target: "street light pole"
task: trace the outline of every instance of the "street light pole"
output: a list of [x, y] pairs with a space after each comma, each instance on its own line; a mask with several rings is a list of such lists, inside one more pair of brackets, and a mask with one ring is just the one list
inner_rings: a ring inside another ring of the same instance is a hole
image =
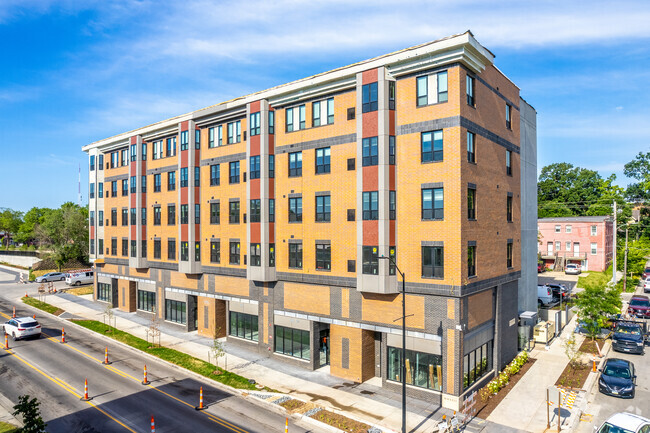
[[388, 259], [395, 267], [395, 268], [402, 278], [402, 339], [401, 362], [401, 372], [402, 394], [402, 433], [407, 433], [406, 426], [406, 326], [405, 322], [406, 318], [405, 297], [406, 293], [405, 288], [405, 275], [398, 267], [394, 260], [390, 257], [380, 256], [379, 259]]

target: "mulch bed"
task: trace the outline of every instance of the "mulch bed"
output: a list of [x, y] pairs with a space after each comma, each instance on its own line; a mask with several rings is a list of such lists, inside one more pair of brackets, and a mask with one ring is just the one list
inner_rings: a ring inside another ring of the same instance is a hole
[[299, 400], [292, 399], [281, 403], [279, 404], [290, 412], [288, 413], [293, 413], [297, 411], [302, 408], [305, 404], [305, 403]]
[[326, 410], [322, 410], [312, 417], [312, 418], [344, 431], [354, 433], [366, 433], [371, 426], [345, 417]]
[[[523, 376], [532, 366], [537, 360], [533, 358], [529, 358], [528, 362], [522, 366], [521, 370], [516, 374], [510, 377], [509, 383], [495, 395], [492, 395], [485, 403], [479, 396], [477, 402], [477, 412], [476, 416], [485, 420], [507, 395], [510, 391]], [[477, 394], [480, 396], [480, 392]]]
[[596, 344], [596, 342], [602, 351], [605, 341], [605, 340], [601, 339], [597, 339], [593, 341], [589, 338], [585, 338], [585, 339], [579, 349], [580, 352], [589, 354], [594, 355], [599, 355], [598, 350]]
[[582, 389], [591, 370], [591, 365], [579, 363], [574, 366], [568, 364], [554, 385], [577, 389]]

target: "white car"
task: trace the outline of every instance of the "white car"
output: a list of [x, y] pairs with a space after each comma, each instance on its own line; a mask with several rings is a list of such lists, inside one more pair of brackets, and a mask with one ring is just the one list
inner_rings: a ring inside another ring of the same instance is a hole
[[565, 268], [565, 274], [569, 275], [570, 274], [574, 275], [578, 275], [581, 273], [581, 269], [580, 265], [571, 263], [572, 264], [567, 264]]
[[650, 292], [650, 277], [647, 277], [643, 284], [644, 288], [644, 292]]
[[66, 279], [66, 284], [71, 286], [73, 285], [78, 286], [84, 284], [93, 284], [94, 280], [94, 273], [92, 270], [87, 272], [69, 273]]
[[24, 338], [32, 337], [39, 338], [41, 333], [41, 326], [33, 317], [21, 317], [19, 318], [13, 318], [6, 322], [3, 327], [5, 333], [11, 336], [14, 341]]
[[646, 418], [642, 416], [624, 412], [625, 413], [618, 413], [613, 415], [604, 422], [596, 431], [596, 433], [646, 433], [650, 432], [650, 419]]

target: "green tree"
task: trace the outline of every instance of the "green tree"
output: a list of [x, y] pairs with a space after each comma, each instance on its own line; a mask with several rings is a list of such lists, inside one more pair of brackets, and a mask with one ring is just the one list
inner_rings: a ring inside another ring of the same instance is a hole
[[8, 249], [9, 245], [9, 241], [15, 233], [17, 233], [22, 222], [22, 218], [23, 216], [22, 212], [13, 210], [8, 208], [0, 208], [0, 231], [6, 232], [4, 237], [5, 241], [4, 243]]
[[[600, 198], [602, 194], [602, 178], [596, 171], [574, 166], [565, 162], [551, 164], [542, 168], [538, 183], [538, 200], [540, 218], [544, 215], [553, 216], [566, 216], [567, 207], [573, 216], [585, 216], [589, 206]], [[556, 205], [549, 205], [544, 209], [542, 205], [549, 202], [562, 204], [566, 207], [560, 207]], [[548, 209], [553, 209], [556, 213], [551, 213]]]
[[12, 408], [14, 409], [13, 416], [21, 416], [23, 421], [24, 426], [20, 429], [18, 431], [22, 433], [44, 433], [46, 425], [41, 417], [39, 408], [40, 402], [35, 398], [30, 399], [30, 395], [23, 395], [19, 397], [19, 402]]
[[562, 203], [554, 201], [550, 201], [546, 202], [540, 202], [538, 206], [538, 218], [542, 218], [563, 217], [573, 216], [573, 213], [570, 208], [566, 205]]
[[616, 180], [616, 175], [613, 174], [607, 178], [600, 180], [600, 184], [598, 188], [600, 196], [595, 203], [591, 204], [586, 211], [586, 215], [591, 216], [604, 216], [613, 214], [613, 202], [617, 201], [618, 221], [628, 221], [631, 217], [633, 210], [625, 198], [625, 189], [612, 183]]
[[576, 303], [579, 319], [585, 323], [585, 327], [592, 340], [599, 334], [601, 328], [605, 327], [607, 323], [607, 314], [615, 314], [620, 312], [621, 305], [621, 300], [620, 291], [603, 287], [589, 287], [577, 295]]
[[88, 214], [87, 209], [70, 202], [66, 202], [59, 208], [46, 213], [42, 222], [36, 226], [35, 232], [39, 243], [50, 245], [51, 252], [49, 256], [57, 264], [59, 271], [68, 260], [79, 260], [83, 262], [87, 262], [88, 246]]
[[24, 214], [22, 225], [21, 223], [17, 233], [16, 238], [19, 242], [27, 243], [35, 240], [36, 236], [35, 229], [37, 225], [42, 223], [46, 214], [52, 211], [51, 209], [34, 207]]

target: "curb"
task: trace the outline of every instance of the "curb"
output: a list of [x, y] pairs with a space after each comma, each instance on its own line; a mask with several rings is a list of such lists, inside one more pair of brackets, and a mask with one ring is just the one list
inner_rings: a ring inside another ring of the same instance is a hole
[[13, 408], [14, 404], [6, 397], [0, 393], [0, 407], [7, 412], [7, 420], [13, 419], [17, 426], [22, 428], [24, 425], [22, 421], [18, 418], [12, 415], [14, 409]]

